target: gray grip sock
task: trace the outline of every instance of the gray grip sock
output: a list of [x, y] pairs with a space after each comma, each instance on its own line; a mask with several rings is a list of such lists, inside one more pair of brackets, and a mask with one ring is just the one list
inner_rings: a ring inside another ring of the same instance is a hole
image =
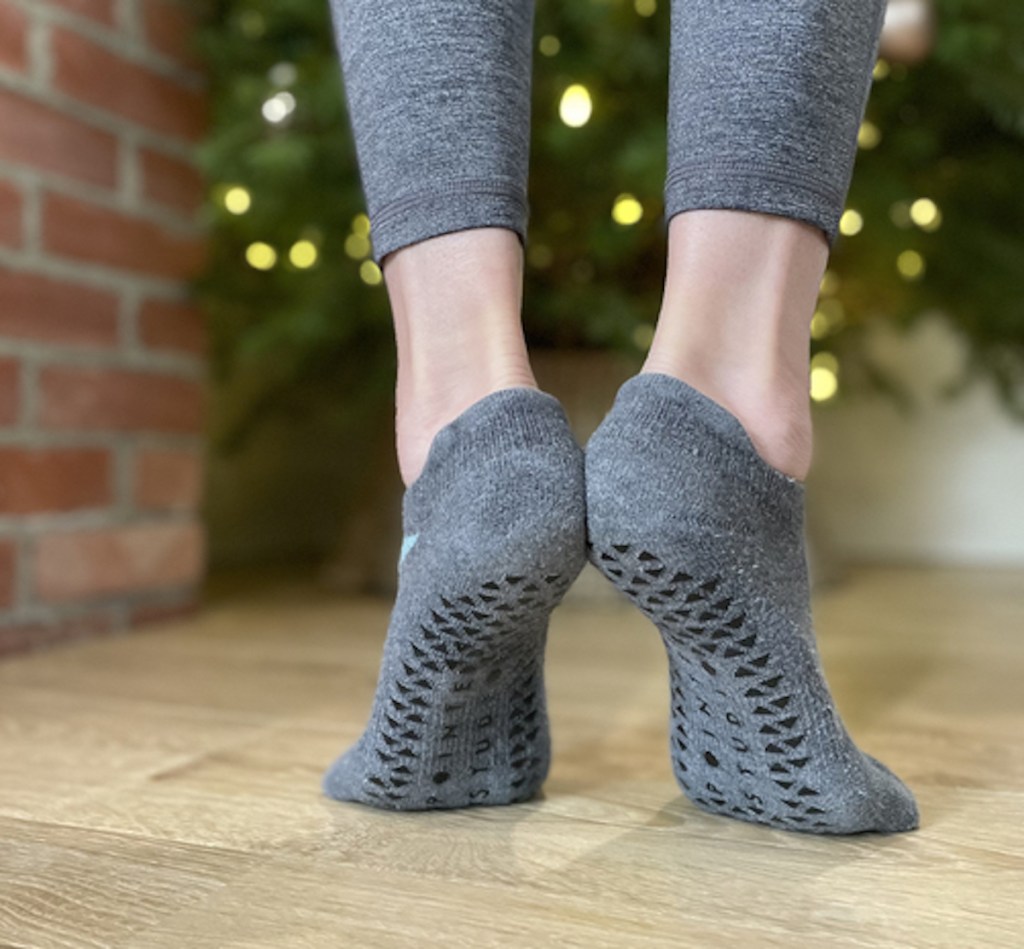
[[609, 415], [591, 439], [586, 452], [587, 512], [590, 556], [595, 565], [657, 625], [668, 652], [671, 690], [671, 756], [676, 779], [688, 796], [705, 810], [783, 829], [835, 834], [913, 830], [919, 821], [914, 798], [887, 768], [857, 749], [839, 719], [823, 676], [812, 630], [803, 531], [804, 486], [763, 462], [739, 421], [722, 406], [672, 376], [647, 373], [625, 383]]
[[541, 786], [550, 764], [550, 745], [543, 679], [543, 654], [549, 615], [585, 564], [583, 458], [557, 400], [529, 388], [500, 390], [476, 403], [435, 436], [423, 473], [407, 490], [403, 507], [404, 541], [397, 598], [391, 618], [370, 721], [360, 741], [330, 767], [322, 784], [328, 796], [389, 809], [410, 810], [513, 803], [531, 798]]

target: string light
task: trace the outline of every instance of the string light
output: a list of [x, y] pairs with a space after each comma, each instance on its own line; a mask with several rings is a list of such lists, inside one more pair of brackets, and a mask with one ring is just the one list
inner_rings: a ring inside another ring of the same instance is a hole
[[941, 226], [942, 216], [937, 204], [929, 198], [919, 198], [912, 203], [909, 208], [909, 217], [912, 222], [926, 232], [933, 232]]
[[891, 70], [888, 62], [884, 59], [879, 58], [876, 62], [872, 74], [873, 79], [877, 81], [883, 80], [889, 76]]
[[250, 209], [252, 201], [250, 192], [246, 188], [237, 185], [231, 186], [224, 192], [223, 199], [223, 205], [228, 212], [235, 215], [241, 215], [246, 213]]
[[265, 242], [258, 241], [250, 244], [247, 248], [245, 254], [247, 263], [256, 270], [267, 271], [273, 268], [277, 261], [277, 253], [274, 248]]
[[262, 114], [267, 121], [275, 124], [279, 124], [289, 117], [296, 108], [296, 99], [289, 91], [279, 91], [265, 101], [262, 107]]
[[640, 16], [647, 17], [653, 16], [657, 9], [657, 0], [634, 0], [634, 6], [636, 11]]
[[859, 127], [857, 139], [857, 143], [859, 147], [866, 150], [870, 150], [876, 147], [879, 143], [881, 139], [881, 132], [877, 125], [865, 119]]
[[369, 217], [364, 213], [359, 213], [353, 219], [351, 227], [353, 233], [359, 236], [368, 237], [370, 233], [371, 225]]
[[592, 115], [592, 101], [588, 89], [583, 84], [571, 84], [564, 92], [560, 100], [559, 111], [560, 118], [567, 126], [575, 128], [585, 125]]
[[810, 395], [813, 401], [820, 402], [826, 401], [834, 397], [838, 390], [838, 360], [831, 352], [819, 352], [811, 359], [810, 376]]
[[813, 339], [820, 340], [837, 331], [845, 321], [845, 312], [842, 304], [838, 299], [831, 298], [820, 301], [811, 321], [810, 333]]
[[296, 82], [298, 74], [296, 66], [292, 63], [288, 62], [281, 62], [274, 65], [268, 72], [268, 80], [274, 85], [280, 87], [285, 87], [293, 85]]
[[925, 262], [923, 257], [919, 252], [912, 250], [905, 250], [898, 255], [896, 262], [896, 266], [899, 273], [903, 278], [909, 281], [917, 280], [924, 274], [925, 268]]
[[355, 260], [361, 260], [368, 256], [370, 249], [370, 243], [367, 237], [356, 233], [352, 233], [346, 237], [344, 248], [346, 255]]
[[360, 266], [359, 271], [360, 278], [368, 285], [373, 286], [381, 284], [383, 280], [382, 272], [378, 265], [372, 260], [364, 260]]
[[615, 222], [621, 225], [628, 226], [638, 223], [643, 215], [643, 206], [632, 194], [624, 193], [617, 196], [614, 202], [612, 210], [612, 217]]
[[538, 46], [540, 52], [547, 57], [552, 57], [558, 54], [561, 48], [561, 43], [558, 37], [551, 34], [546, 34], [540, 38]]
[[853, 236], [857, 234], [862, 230], [864, 222], [861, 214], [857, 211], [853, 209], [846, 209], [841, 216], [839, 224], [839, 232], [845, 236]]
[[308, 269], [314, 266], [318, 260], [319, 254], [317, 247], [313, 242], [307, 239], [303, 239], [294, 243], [290, 249], [289, 254], [289, 259], [292, 265], [298, 269]]

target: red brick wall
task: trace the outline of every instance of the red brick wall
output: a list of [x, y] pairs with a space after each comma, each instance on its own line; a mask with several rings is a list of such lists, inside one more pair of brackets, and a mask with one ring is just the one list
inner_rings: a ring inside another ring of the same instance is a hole
[[192, 607], [203, 572], [204, 538], [198, 515], [202, 477], [203, 326], [185, 286], [202, 260], [203, 247], [196, 217], [202, 187], [191, 156], [205, 121], [201, 78], [189, 53], [186, 0], [0, 0], [0, 653], [80, 634], [122, 628]]

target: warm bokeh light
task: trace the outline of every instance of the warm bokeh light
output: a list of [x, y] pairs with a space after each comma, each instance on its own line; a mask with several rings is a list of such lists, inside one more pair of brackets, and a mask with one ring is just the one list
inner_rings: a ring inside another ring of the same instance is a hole
[[830, 270], [826, 270], [823, 275], [819, 287], [819, 293], [822, 295], [831, 295], [837, 293], [839, 286], [839, 279], [837, 274]]
[[546, 34], [540, 38], [538, 46], [540, 53], [548, 57], [552, 57], [558, 54], [561, 48], [561, 42], [557, 36], [550, 34]]
[[839, 366], [837, 358], [830, 352], [825, 351], [817, 353], [811, 360], [810, 369], [810, 393], [812, 400], [820, 402], [832, 398], [838, 390], [838, 380]]
[[367, 284], [371, 286], [375, 286], [381, 284], [383, 279], [380, 267], [373, 260], [364, 260], [359, 269], [360, 278]]
[[853, 236], [857, 234], [862, 230], [864, 222], [862, 215], [857, 211], [853, 209], [846, 209], [841, 216], [839, 224], [839, 230], [842, 235], [847, 236]]
[[826, 401], [835, 396], [838, 390], [838, 377], [832, 369], [824, 366], [819, 366], [811, 369], [810, 374], [810, 396], [813, 401], [820, 402]]
[[296, 99], [290, 92], [281, 91], [268, 98], [262, 105], [262, 114], [266, 120], [276, 124], [284, 121], [294, 110], [296, 106]]
[[889, 76], [891, 70], [888, 62], [883, 59], [878, 59], [873, 69], [872, 76], [874, 80], [882, 80]]
[[857, 141], [858, 146], [863, 149], [868, 150], [875, 148], [879, 143], [881, 139], [881, 131], [875, 124], [866, 120], [860, 124], [858, 132]]
[[353, 218], [352, 225], [352, 232], [358, 236], [369, 237], [371, 226], [370, 218], [364, 213], [359, 213]]
[[292, 265], [299, 269], [307, 269], [312, 267], [316, 264], [319, 254], [317, 247], [312, 241], [304, 239], [298, 241], [293, 244], [289, 252], [289, 259]]
[[347, 236], [344, 244], [344, 248], [346, 255], [355, 260], [361, 260], [368, 256], [370, 252], [370, 242], [367, 237], [357, 233], [353, 233]]
[[559, 103], [559, 114], [562, 121], [568, 126], [575, 128], [585, 125], [591, 116], [593, 107], [591, 97], [587, 88], [581, 84], [571, 84], [564, 92]]
[[825, 338], [830, 333], [830, 326], [827, 316], [818, 309], [813, 315], [810, 326], [810, 334], [812, 339], [819, 340]]
[[638, 223], [643, 215], [643, 206], [632, 194], [624, 193], [617, 196], [614, 202], [612, 210], [612, 217], [615, 222], [621, 225], [632, 225]]
[[896, 261], [896, 266], [899, 273], [904, 279], [911, 280], [919, 279], [924, 273], [925, 269], [925, 262], [923, 256], [917, 251], [908, 249], [899, 254]]
[[252, 201], [250, 192], [245, 188], [241, 186], [230, 186], [224, 194], [223, 199], [223, 204], [226, 210], [232, 214], [239, 215], [245, 214], [251, 207]]
[[845, 321], [845, 311], [841, 302], [834, 298], [821, 299], [812, 318], [810, 330], [813, 339], [820, 340], [834, 333], [840, 329]]
[[649, 17], [654, 15], [657, 9], [657, 0], [634, 0], [634, 6], [636, 11], [640, 16]]
[[936, 203], [928, 198], [919, 198], [910, 205], [909, 215], [912, 222], [926, 232], [936, 231], [941, 225], [941, 213]]
[[247, 263], [255, 269], [265, 271], [272, 269], [277, 261], [277, 253], [272, 246], [264, 242], [253, 242], [247, 248], [245, 254]]

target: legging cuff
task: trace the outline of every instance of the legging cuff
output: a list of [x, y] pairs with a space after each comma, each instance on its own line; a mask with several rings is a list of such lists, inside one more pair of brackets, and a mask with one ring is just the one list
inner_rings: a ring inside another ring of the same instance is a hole
[[726, 209], [750, 211], [782, 216], [812, 224], [823, 231], [830, 246], [834, 243], [845, 196], [824, 182], [810, 177], [793, 175], [777, 169], [738, 165], [725, 161], [676, 167], [667, 174], [665, 189], [665, 226], [677, 212], [700, 209]]
[[406, 194], [371, 213], [371, 235], [374, 259], [379, 265], [387, 254], [406, 246], [439, 235], [478, 227], [502, 227], [514, 231], [524, 245], [527, 226], [528, 204], [526, 195], [510, 184], [492, 180], [461, 179], [432, 185], [430, 189]]

